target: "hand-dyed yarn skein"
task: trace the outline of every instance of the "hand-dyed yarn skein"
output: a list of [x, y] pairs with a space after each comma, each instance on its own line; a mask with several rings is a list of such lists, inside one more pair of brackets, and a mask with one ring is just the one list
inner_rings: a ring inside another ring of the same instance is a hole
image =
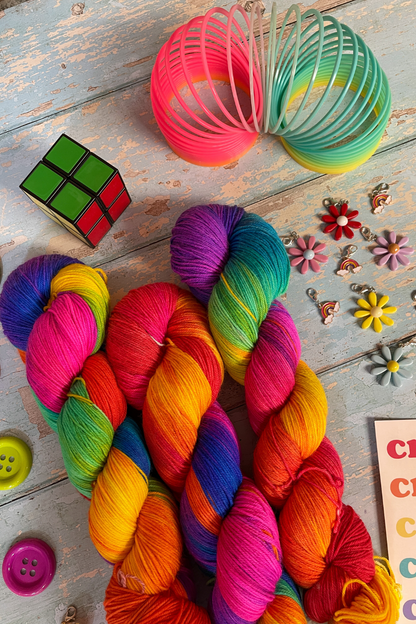
[[[388, 122], [391, 105], [391, 94], [386, 76], [369, 48], [348, 26], [314, 9], [307, 9], [302, 16], [298, 5], [292, 5], [285, 16], [277, 39], [278, 22], [277, 7], [273, 2], [267, 48], [263, 30], [260, 6], [254, 3], [250, 18], [238, 3], [230, 11], [217, 7], [179, 27], [158, 54], [151, 78], [151, 99], [156, 120], [169, 145], [179, 156], [192, 163], [204, 166], [221, 166], [237, 160], [253, 147], [260, 131], [281, 137], [285, 149], [302, 166], [321, 173], [340, 173], [351, 170], [366, 161], [376, 150]], [[232, 104], [221, 94], [215, 81], [224, 81], [230, 84]], [[208, 83], [210, 100], [194, 86], [202, 80]], [[241, 91], [249, 96], [251, 112], [244, 114]], [[311, 95], [313, 88], [325, 88], [317, 102]], [[288, 112], [292, 102], [303, 96], [294, 113]], [[256, 40], [253, 27], [257, 18], [260, 38]], [[184, 87], [188, 88], [188, 98], [181, 92]], [[287, 26], [294, 15], [295, 24]], [[287, 39], [282, 39], [289, 28]], [[242, 27], [237, 18], [240, 14]]]
[[[109, 623], [152, 622], [177, 622], [207, 624], [207, 613], [188, 601], [183, 574], [179, 569], [182, 549], [177, 510], [173, 498], [160, 482], [149, 480], [150, 463], [137, 426], [126, 414], [126, 404], [106, 355], [98, 351], [103, 341], [109, 302], [104, 273], [62, 256], [45, 256], [31, 260], [14, 271], [6, 282], [0, 301], [0, 316], [6, 335], [21, 351], [26, 361], [28, 379], [44, 417], [58, 433], [69, 477], [82, 494], [91, 499], [89, 521], [91, 538], [102, 556], [116, 566], [104, 601]], [[146, 435], [160, 473], [176, 492], [182, 492], [181, 515], [186, 530], [189, 549], [203, 568], [218, 575], [211, 602], [214, 621], [222, 624], [255, 621], [262, 615], [264, 624], [287, 621], [302, 624], [305, 620], [293, 582], [282, 572], [277, 523], [269, 506], [254, 484], [240, 475], [238, 443], [230, 421], [215, 400], [222, 382], [223, 364], [210, 335], [205, 309], [188, 293], [168, 284], [155, 284], [130, 292], [116, 307], [110, 321], [107, 342], [108, 354], [121, 387], [132, 404], [142, 408]]]
[[150, 284], [132, 291], [116, 305], [108, 323], [106, 351], [117, 381], [129, 404], [142, 411], [144, 432], [151, 457], [161, 477], [180, 497], [181, 522], [188, 549], [205, 571], [216, 576], [211, 602], [212, 621], [218, 624], [247, 624], [251, 622], [301, 624], [306, 620], [292, 581], [286, 576], [279, 582], [282, 571], [280, 548], [276, 520], [264, 497], [251, 481], [241, 476], [238, 442], [231, 422], [216, 401], [223, 377], [223, 363], [210, 333], [206, 310], [190, 293], [170, 284]]
[[339, 456], [325, 435], [327, 408], [325, 393], [318, 378], [300, 358], [301, 345], [293, 320], [276, 298], [286, 291], [290, 272], [288, 259], [283, 245], [272, 226], [256, 215], [237, 207], [210, 205], [191, 208], [180, 216], [173, 230], [171, 242], [172, 266], [198, 299], [207, 305], [211, 329], [229, 374], [244, 386], [250, 421], [259, 438], [254, 457], [255, 481], [270, 503], [280, 511], [279, 528], [285, 566], [296, 583], [305, 588], [304, 604], [308, 617], [319, 622], [333, 621], [348, 624], [393, 624], [398, 619], [399, 593], [388, 565], [373, 559], [371, 539], [362, 521], [352, 508], [342, 504], [343, 474]]
[[181, 569], [182, 543], [178, 509], [173, 496], [159, 480], [149, 478], [151, 463], [139, 428], [131, 417], [126, 417], [127, 406], [105, 354], [101, 350], [109, 309], [109, 296], [104, 272], [86, 266], [69, 257], [52, 255], [32, 259], [16, 269], [6, 280], [0, 299], [0, 318], [6, 336], [20, 351], [26, 366], [28, 381], [46, 421], [58, 433], [66, 468], [71, 481], [83, 495], [91, 500], [89, 515], [90, 536], [99, 553], [116, 567], [107, 592], [107, 621], [111, 624], [131, 624], [135, 622], [170, 624], [175, 621], [190, 624], [210, 624], [208, 613], [188, 599], [192, 592], [185, 571]]

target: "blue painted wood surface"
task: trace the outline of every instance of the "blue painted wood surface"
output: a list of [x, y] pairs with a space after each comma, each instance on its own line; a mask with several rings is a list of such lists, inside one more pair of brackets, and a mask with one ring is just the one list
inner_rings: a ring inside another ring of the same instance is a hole
[[[413, 263], [395, 273], [376, 267], [369, 245], [357, 234], [354, 241], [360, 247], [355, 257], [365, 267], [356, 280], [370, 283], [399, 307], [395, 326], [380, 334], [362, 331], [353, 315], [355, 298], [349, 287], [354, 279], [335, 276], [342, 246], [321, 233], [322, 199], [330, 195], [348, 197], [352, 207], [360, 209], [360, 220], [377, 233], [393, 229], [416, 245], [414, 210], [416, 199], [416, 86], [412, 56], [416, 42], [416, 1], [373, 2], [334, 0], [307, 1], [302, 5], [328, 10], [363, 36], [389, 77], [393, 100], [393, 113], [377, 155], [356, 171], [340, 176], [322, 176], [305, 170], [291, 160], [275, 137], [261, 137], [252, 151], [238, 162], [224, 168], [202, 169], [184, 162], [171, 152], [156, 126], [150, 105], [149, 79], [156, 52], [175, 27], [214, 5], [203, 0], [139, 3], [128, 0], [85, 0], [84, 9], [56, 0], [32, 0], [0, 14], [1, 88], [3, 100], [0, 110], [0, 252], [6, 277], [22, 261], [41, 253], [63, 252], [107, 271], [113, 304], [134, 287], [159, 280], [178, 281], [170, 269], [168, 236], [180, 212], [196, 203], [237, 203], [267, 218], [282, 236], [294, 228], [301, 234], [314, 234], [326, 244], [330, 260], [321, 273], [302, 276], [294, 268], [285, 303], [297, 323], [303, 346], [303, 358], [319, 374], [329, 399], [328, 435], [340, 452], [346, 476], [345, 502], [353, 504], [366, 521], [377, 553], [386, 554], [373, 427], [374, 417], [414, 417], [415, 383], [410, 381], [400, 389], [381, 389], [370, 374], [368, 356], [380, 342], [391, 343], [415, 332], [415, 308], [410, 294], [416, 289]], [[0, 624], [23, 624], [32, 621], [61, 623], [64, 606], [74, 602], [79, 608], [79, 624], [105, 624], [102, 602], [110, 571], [95, 551], [89, 539], [87, 521], [88, 503], [79, 497], [67, 479], [56, 435], [45, 425], [28, 388], [23, 363], [3, 335], [0, 339], [0, 436], [9, 433], [23, 437], [33, 449], [34, 465], [29, 478], [15, 491], [0, 494], [0, 561], [13, 541], [28, 534], [44, 537], [56, 551], [58, 572], [48, 591], [26, 602], [10, 593], [0, 579]], [[61, 132], [66, 132], [120, 168], [134, 202], [96, 250], [91, 250], [53, 223], [18, 191], [19, 183]], [[227, 378], [219, 398], [235, 425], [241, 443], [243, 470], [250, 475], [255, 438], [246, 419], [242, 389]], [[341, 310], [331, 327], [323, 326], [317, 309], [304, 293], [312, 285], [323, 299], [339, 299]], [[394, 202], [381, 216], [372, 215], [367, 195], [380, 180], [391, 183]], [[207, 593], [199, 579], [199, 600], [204, 603]], [[287, 6], [279, 0], [281, 14]]]

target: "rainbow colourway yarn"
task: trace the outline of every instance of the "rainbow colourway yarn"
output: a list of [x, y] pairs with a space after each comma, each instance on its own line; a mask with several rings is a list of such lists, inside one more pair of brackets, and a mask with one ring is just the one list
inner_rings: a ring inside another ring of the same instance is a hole
[[172, 266], [199, 300], [206, 304], [212, 332], [229, 374], [244, 386], [250, 422], [259, 439], [254, 456], [255, 482], [271, 504], [280, 511], [279, 529], [285, 566], [296, 583], [305, 588], [304, 605], [308, 616], [318, 622], [332, 621], [347, 624], [393, 624], [399, 617], [400, 593], [387, 562], [373, 559], [371, 539], [362, 521], [352, 508], [341, 503], [344, 480], [339, 456], [325, 435], [327, 408], [326, 396], [319, 380], [307, 365], [300, 360], [301, 346], [293, 320], [277, 299], [286, 289], [289, 277], [289, 261], [283, 245], [272, 226], [256, 215], [237, 207], [210, 205], [191, 208], [180, 216], [173, 231], [171, 242]]
[[[223, 364], [209, 331], [206, 309], [190, 294], [171, 284], [153, 284], [130, 292], [115, 308], [108, 324], [105, 354], [101, 349], [107, 322], [109, 297], [104, 273], [62, 256], [43, 256], [29, 261], [9, 275], [0, 298], [0, 317], [5, 334], [19, 350], [26, 363], [28, 380], [42, 413], [58, 435], [69, 478], [82, 495], [91, 499], [89, 525], [91, 538], [100, 554], [115, 567], [106, 595], [105, 607], [109, 624], [153, 623], [208, 624], [209, 614], [189, 600], [193, 595], [182, 562], [181, 519], [188, 548], [203, 569], [216, 576], [210, 608], [213, 623], [246, 624], [250, 622], [304, 624], [305, 618], [295, 586], [282, 568], [281, 551], [275, 515], [256, 485], [240, 475], [238, 442], [230, 421], [216, 401], [223, 375]], [[147, 444], [158, 472], [180, 499], [180, 513], [171, 492], [151, 472], [151, 463], [139, 426], [127, 413], [126, 401], [143, 412], [143, 427]]]

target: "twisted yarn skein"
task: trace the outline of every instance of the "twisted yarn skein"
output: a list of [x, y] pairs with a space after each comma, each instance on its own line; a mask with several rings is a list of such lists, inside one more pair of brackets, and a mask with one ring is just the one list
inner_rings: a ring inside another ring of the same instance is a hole
[[171, 240], [172, 267], [200, 300], [207, 305], [211, 329], [227, 369], [232, 377], [244, 386], [250, 422], [259, 439], [254, 456], [255, 482], [271, 504], [280, 511], [279, 528], [285, 566], [296, 583], [305, 588], [304, 605], [308, 616], [318, 622], [327, 622], [392, 624], [398, 620], [400, 593], [387, 562], [373, 559], [371, 539], [362, 521], [352, 508], [342, 503], [343, 473], [339, 455], [325, 435], [327, 408], [325, 393], [318, 378], [300, 358], [301, 345], [293, 320], [276, 298], [286, 290], [289, 278], [289, 262], [283, 245], [273, 228], [260, 217], [237, 207], [210, 205], [191, 208], [179, 216]]
[[280, 545], [275, 517], [262, 494], [249, 479], [243, 479], [239, 467], [239, 452], [236, 436], [230, 421], [215, 400], [222, 382], [223, 364], [208, 329], [206, 310], [188, 293], [168, 284], [156, 284], [132, 291], [116, 306], [108, 327], [107, 355], [100, 351], [104, 338], [109, 299], [105, 274], [62, 256], [43, 256], [29, 261], [9, 275], [0, 298], [0, 317], [6, 335], [20, 351], [27, 367], [28, 380], [47, 423], [58, 433], [69, 478], [83, 496], [91, 499], [89, 518], [90, 536], [101, 555], [115, 567], [106, 595], [105, 607], [109, 624], [165, 622], [208, 624], [208, 614], [188, 600], [191, 596], [186, 573], [181, 567], [182, 544], [177, 506], [170, 492], [157, 480], [150, 477], [150, 461], [136, 422], [126, 415], [125, 395], [132, 405], [142, 410], [145, 434], [159, 473], [181, 497], [181, 516], [189, 549], [204, 569], [217, 575], [211, 606], [214, 622], [235, 624], [261, 621], [268, 624], [289, 622], [303, 624], [305, 619], [294, 583], [282, 571]]
[[210, 607], [212, 619], [217, 624], [244, 624], [264, 618], [264, 623], [283, 622], [302, 623], [305, 619], [293, 582], [285, 575], [279, 583], [282, 572], [281, 554], [276, 520], [264, 497], [251, 480], [241, 476], [238, 442], [232, 424], [216, 400], [223, 379], [223, 364], [210, 333], [206, 311], [191, 294], [174, 285], [161, 283], [148, 285], [131, 291], [115, 307], [108, 324], [106, 351], [119, 385], [129, 404], [142, 411], [145, 438], [157, 471], [180, 499], [181, 522], [187, 547], [201, 567], [208, 573], [216, 576]]
[[133, 622], [162, 623], [210, 624], [207, 612], [190, 601], [191, 591], [185, 570], [180, 568], [183, 545], [177, 505], [171, 492], [157, 479], [150, 477], [151, 463], [138, 425], [127, 413], [127, 405], [105, 354], [99, 350], [103, 342], [109, 309], [109, 298], [105, 274], [64, 256], [53, 255], [35, 258], [18, 267], [6, 280], [0, 299], [0, 318], [5, 334], [18, 349], [26, 363], [28, 381], [45, 419], [58, 435], [69, 478], [82, 495], [90, 499], [89, 528], [92, 541], [103, 558], [114, 565], [114, 572], [107, 593], [107, 621], [111, 624], [129, 624]]

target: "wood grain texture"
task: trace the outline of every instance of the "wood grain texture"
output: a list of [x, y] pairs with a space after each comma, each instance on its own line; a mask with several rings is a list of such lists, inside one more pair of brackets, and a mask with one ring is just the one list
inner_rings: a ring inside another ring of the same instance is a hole
[[[386, 554], [373, 424], [375, 418], [414, 418], [415, 381], [406, 382], [401, 389], [381, 388], [370, 374], [368, 355], [380, 341], [388, 344], [416, 331], [414, 304], [410, 296], [415, 289], [414, 256], [411, 265], [394, 273], [376, 266], [368, 243], [356, 234], [357, 259], [364, 267], [357, 279], [336, 277], [341, 246], [321, 232], [322, 199], [327, 196], [348, 197], [352, 208], [360, 209], [360, 220], [378, 234], [393, 229], [416, 246], [414, 208], [416, 197], [416, 88], [413, 58], [416, 41], [416, 1], [306, 0], [300, 7], [327, 10], [362, 36], [378, 58], [390, 81], [394, 110], [377, 155], [354, 172], [339, 176], [322, 176], [298, 167], [274, 137], [261, 137], [248, 155], [227, 167], [204, 169], [185, 163], [169, 150], [154, 121], [149, 98], [149, 77], [156, 53], [176, 27], [214, 5], [210, 0], [179, 0], [146, 4], [125, 0], [87, 0], [82, 11], [59, 0], [32, 0], [0, 14], [0, 92], [4, 100], [0, 114], [0, 252], [6, 276], [20, 263], [41, 253], [63, 252], [107, 271], [113, 305], [132, 288], [160, 280], [180, 282], [170, 269], [168, 237], [180, 212], [197, 203], [237, 203], [266, 218], [282, 236], [293, 229], [327, 243], [329, 261], [321, 273], [303, 276], [294, 268], [285, 303], [294, 318], [302, 340], [303, 358], [320, 376], [329, 400], [328, 435], [341, 455], [346, 479], [345, 502], [353, 505], [363, 517], [372, 536], [375, 552]], [[29, 535], [46, 539], [55, 550], [59, 569], [53, 583], [42, 595], [25, 601], [9, 592], [0, 578], [0, 624], [61, 623], [67, 604], [75, 603], [79, 609], [79, 624], [106, 624], [102, 603], [111, 570], [96, 552], [88, 536], [88, 502], [80, 497], [67, 479], [57, 437], [45, 424], [27, 386], [24, 365], [3, 334], [0, 338], [0, 436], [9, 433], [24, 438], [32, 448], [34, 463], [28, 479], [16, 490], [0, 494], [0, 561], [13, 541]], [[132, 196], [133, 203], [96, 250], [91, 250], [53, 223], [21, 194], [17, 186], [63, 131], [119, 167]], [[370, 283], [399, 307], [394, 328], [386, 328], [381, 335], [361, 330], [353, 314], [355, 298], [349, 287], [353, 281]], [[243, 471], [250, 476], [255, 438], [248, 423], [242, 388], [227, 377], [219, 398], [232, 419], [241, 443]], [[318, 310], [304, 293], [311, 285], [323, 299], [339, 299], [342, 309], [331, 327], [323, 326]], [[394, 203], [377, 217], [371, 213], [368, 194], [380, 180], [391, 183]], [[202, 574], [197, 579], [199, 603], [206, 603], [207, 592]], [[280, 21], [288, 3], [278, 0]]]
[[[10, 130], [95, 99], [111, 91], [126, 87], [149, 78], [157, 52], [175, 29], [192, 18], [205, 13], [213, 4], [208, 0], [185, 0], [162, 2], [136, 2], [132, 0], [90, 0], [85, 3], [68, 3], [61, 0], [33, 0], [10, 9], [3, 14], [0, 39], [2, 52], [1, 61], [4, 71], [0, 77], [0, 95], [7, 101], [0, 114], [3, 130]], [[351, 0], [306, 0], [301, 6], [304, 10], [310, 7], [328, 11]], [[286, 0], [278, 0], [279, 24], [288, 7]], [[234, 2], [227, 1], [216, 5], [229, 9]]]

